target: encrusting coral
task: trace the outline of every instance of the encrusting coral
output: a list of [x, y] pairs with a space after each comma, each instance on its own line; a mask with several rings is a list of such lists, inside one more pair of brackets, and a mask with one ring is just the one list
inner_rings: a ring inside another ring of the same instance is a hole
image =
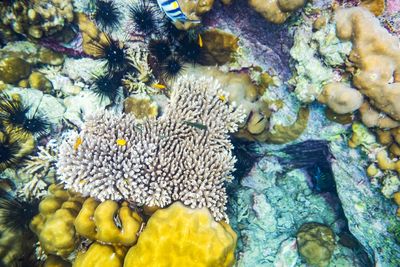
[[353, 77], [353, 84], [363, 95], [369, 98], [369, 104], [394, 120], [400, 120], [400, 87], [400, 47], [398, 38], [389, 34], [379, 23], [378, 19], [365, 9], [360, 7], [344, 9], [337, 10], [335, 18], [337, 25], [337, 36], [342, 40], [351, 40], [353, 44], [353, 48], [349, 56], [349, 60], [355, 69]]
[[[92, 198], [87, 198], [84, 203], [81, 210], [76, 218], [74, 223], [77, 233], [89, 239], [98, 241], [103, 244], [111, 244], [129, 246], [133, 245], [137, 239], [137, 234], [140, 229], [142, 221], [141, 217], [135, 212], [131, 210], [126, 202], [119, 205], [115, 202], [110, 200], [100, 203]], [[115, 224], [117, 220], [120, 224]]]
[[66, 191], [55, 185], [51, 185], [49, 188], [49, 195], [40, 202], [39, 207], [39, 214], [34, 217], [31, 222], [30, 227], [37, 235], [41, 246], [46, 253], [66, 257], [75, 250], [78, 244], [78, 238], [74, 226], [74, 221], [80, 210], [84, 199], [77, 195]]
[[215, 80], [203, 77], [195, 80], [190, 77], [182, 77], [175, 82], [169, 104], [164, 114], [156, 120], [148, 120], [139, 125], [132, 114], [114, 114], [110, 112], [104, 112], [93, 116], [87, 120], [81, 132], [70, 136], [60, 147], [58, 166], [59, 179], [69, 189], [103, 200], [126, 200], [141, 205], [164, 207], [174, 201], [179, 200], [193, 208], [208, 207], [217, 220], [226, 219], [225, 208], [227, 198], [223, 182], [232, 180], [231, 174], [234, 169], [235, 159], [231, 151], [232, 147], [227, 134], [237, 130], [238, 125], [245, 117], [241, 109], [227, 103], [226, 94]]
[[336, 245], [333, 231], [328, 227], [324, 225], [317, 223], [304, 223], [300, 228], [297, 234], [297, 243], [299, 250], [299, 252], [311, 266], [322, 267], [328, 266], [334, 250]]
[[8, 26], [15, 32], [19, 34], [24, 34], [35, 39], [38, 39], [44, 36], [49, 36], [61, 30], [66, 26], [73, 21], [74, 17], [73, 6], [71, 0], [63, 1], [65, 0], [53, 0], [49, 1], [45, 0], [35, 0], [31, 1], [11, 1], [14, 3], [8, 4], [0, 4], [0, 13], [3, 14], [1, 21], [4, 25]]
[[269, 1], [261, 0], [249, 0], [249, 5], [262, 15], [265, 19], [273, 23], [279, 24], [284, 23], [289, 16], [295, 11], [302, 7], [305, 4], [306, 0], [273, 0]]
[[208, 267], [215, 266], [224, 267], [233, 266], [235, 259], [236, 235], [229, 225], [224, 222], [215, 222], [211, 214], [206, 208], [196, 209], [191, 209], [184, 206], [181, 202], [177, 202], [165, 209], [157, 210], [150, 218], [144, 230], [139, 236], [138, 243], [129, 250], [125, 258], [124, 267], [142, 267], [169, 266], [173, 267], [184, 266], [199, 266]]
[[325, 104], [335, 112], [338, 114], [350, 113], [360, 108], [363, 102], [363, 97], [361, 93], [357, 90], [350, 87], [345, 84], [341, 83], [331, 83], [326, 85], [318, 99], [320, 102]]

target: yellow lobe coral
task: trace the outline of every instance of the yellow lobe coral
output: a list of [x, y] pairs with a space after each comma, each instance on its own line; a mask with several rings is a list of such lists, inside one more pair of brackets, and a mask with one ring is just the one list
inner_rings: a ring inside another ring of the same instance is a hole
[[57, 255], [64, 257], [68, 256], [76, 247], [78, 239], [75, 233], [74, 222], [76, 216], [80, 210], [83, 199], [52, 184], [49, 188], [50, 195], [39, 203], [39, 214], [32, 219], [30, 226], [33, 232], [35, 232], [39, 239], [41, 246], [46, 253]]
[[83, 253], [81, 251], [78, 255], [72, 267], [122, 267], [124, 257], [126, 253], [126, 248], [108, 245], [105, 245], [95, 242], [90, 247], [87, 251]]
[[[135, 212], [131, 210], [126, 202], [122, 203], [120, 207], [116, 202], [110, 200], [100, 203], [92, 198], [88, 198], [84, 203], [81, 210], [74, 223], [76, 231], [81, 235], [92, 240], [96, 240], [103, 243], [118, 244], [128, 246], [133, 245], [137, 239], [137, 234], [140, 229], [142, 221], [141, 217]], [[119, 221], [121, 225], [116, 225], [115, 221], [116, 213]]]
[[217, 266], [222, 267], [229, 266], [233, 266], [235, 260], [234, 255], [237, 237], [235, 233], [228, 224], [221, 222], [215, 222], [211, 214], [206, 208], [198, 209], [193, 209], [186, 207], [181, 202], [176, 202], [167, 208], [158, 210], [151, 216], [146, 227], [139, 237], [137, 245], [133, 246], [128, 252], [125, 258], [124, 267], [136, 267], [147, 266], [145, 267], [166, 266], [172, 267], [189, 266], [193, 267], [200, 266]]

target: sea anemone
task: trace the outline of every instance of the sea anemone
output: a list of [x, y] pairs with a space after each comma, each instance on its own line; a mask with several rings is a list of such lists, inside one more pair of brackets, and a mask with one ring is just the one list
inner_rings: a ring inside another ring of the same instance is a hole
[[121, 85], [121, 80], [122, 78], [119, 73], [113, 74], [115, 73], [105, 73], [107, 74], [97, 75], [99, 76], [94, 75], [95, 80], [92, 87], [92, 91], [102, 99], [107, 98], [111, 100], [112, 101], [114, 101], [119, 92], [119, 88]]
[[48, 134], [49, 130], [50, 124], [47, 119], [44, 115], [38, 115], [36, 110], [32, 115], [31, 108], [22, 104], [20, 100], [13, 99], [12, 97], [2, 94], [4, 95], [0, 95], [0, 124], [4, 127], [9, 131], [11, 130], [24, 135], [27, 134], [31, 134], [38, 137]]
[[161, 39], [159, 40], [152, 39], [149, 44], [149, 50], [152, 56], [153, 56], [160, 62], [162, 62], [166, 59], [172, 54], [170, 45], [168, 41], [166, 40]]
[[164, 62], [161, 66], [161, 75], [164, 80], [173, 80], [181, 74], [184, 69], [184, 66], [182, 61], [180, 57], [174, 56], [169, 56]]
[[92, 55], [96, 57], [101, 57], [106, 60], [109, 71], [120, 71], [126, 68], [127, 62], [126, 47], [118, 41], [112, 39], [106, 35], [104, 42], [97, 42], [92, 44], [89, 48]]
[[115, 30], [119, 27], [122, 14], [115, 5], [116, 4], [112, 1], [102, 0], [97, 0], [95, 4], [95, 11], [93, 17], [96, 23], [99, 27], [101, 30], [109, 32]]
[[6, 230], [13, 231], [29, 231], [29, 224], [32, 219], [38, 212], [38, 202], [36, 201], [29, 202], [20, 200], [16, 198], [7, 192], [3, 189], [0, 189], [0, 223]]
[[160, 14], [158, 10], [154, 5], [149, 3], [149, 1], [144, 0], [140, 0], [133, 4], [129, 8], [129, 16], [134, 25], [134, 30], [148, 35], [157, 31], [158, 27]]
[[0, 171], [2, 171], [10, 167], [12, 167], [18, 164], [20, 159], [19, 155], [18, 155], [21, 148], [20, 142], [17, 141], [19, 140], [11, 140], [9, 136], [5, 133], [1, 131], [0, 132]]

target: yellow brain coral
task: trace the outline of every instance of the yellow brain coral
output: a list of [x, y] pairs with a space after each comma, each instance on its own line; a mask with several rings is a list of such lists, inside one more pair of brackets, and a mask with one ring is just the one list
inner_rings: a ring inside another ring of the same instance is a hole
[[223, 222], [215, 222], [211, 214], [206, 208], [198, 209], [193, 209], [186, 207], [178, 201], [168, 208], [157, 210], [149, 220], [147, 225], [139, 237], [137, 245], [133, 246], [127, 253], [124, 263], [124, 267], [139, 267], [143, 266], [150, 267], [155, 266], [159, 267], [163, 266], [174, 267], [189, 266], [193, 267], [200, 266], [216, 266], [220, 267], [229, 266], [233, 266], [235, 260], [234, 255], [236, 244], [236, 235], [229, 225]]
[[78, 239], [75, 232], [74, 221], [81, 207], [83, 200], [82, 198], [64, 190], [52, 184], [49, 188], [50, 195], [40, 202], [39, 207], [39, 214], [33, 218], [30, 225], [31, 229], [36, 233], [39, 239], [41, 246], [46, 253], [58, 255], [64, 257], [68, 256], [76, 248]]
[[79, 253], [72, 267], [122, 267], [123, 262], [126, 252], [126, 248], [122, 247], [118, 247], [109, 245], [105, 245], [95, 242], [90, 247], [86, 252]]
[[[137, 234], [140, 229], [142, 221], [141, 217], [135, 212], [131, 210], [126, 202], [122, 203], [120, 207], [115, 201], [110, 200], [100, 203], [92, 198], [88, 198], [84, 203], [81, 210], [74, 223], [76, 231], [81, 235], [92, 240], [96, 240], [103, 243], [118, 244], [128, 246], [133, 245], [137, 239]], [[116, 225], [116, 221], [118, 221], [120, 225]]]

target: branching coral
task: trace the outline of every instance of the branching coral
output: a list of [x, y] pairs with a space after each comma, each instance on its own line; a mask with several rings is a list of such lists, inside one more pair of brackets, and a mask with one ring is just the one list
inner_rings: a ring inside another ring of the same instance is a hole
[[148, 52], [143, 49], [139, 48], [137, 49], [128, 49], [127, 54], [127, 58], [129, 63], [134, 69], [136, 73], [130, 73], [126, 74], [122, 80], [122, 83], [127, 90], [131, 93], [140, 94], [154, 94], [159, 92], [155, 89], [148, 85], [154, 78], [152, 74], [152, 71], [148, 63]]
[[139, 126], [133, 116], [128, 114], [119, 115], [108, 112], [98, 114], [88, 119], [81, 133], [73, 135], [60, 146], [58, 173], [62, 182], [69, 189], [103, 200], [107, 199], [116, 200], [124, 199], [142, 205], [163, 207], [174, 201], [179, 200], [191, 207], [208, 207], [218, 221], [225, 218], [226, 195], [224, 182], [232, 179], [231, 173], [234, 169], [235, 159], [231, 152], [232, 147], [227, 134], [237, 130], [238, 125], [244, 118], [243, 112], [239, 109], [223, 100], [226, 96], [216, 81], [208, 78], [193, 79], [189, 77], [182, 77], [174, 85], [169, 105], [162, 117], [156, 120], [148, 120]]
[[32, 199], [36, 198], [38, 199], [46, 195], [46, 191], [49, 184], [45, 181], [47, 176], [51, 176], [49, 180], [53, 180], [55, 173], [55, 164], [57, 161], [57, 144], [51, 141], [45, 146], [39, 146], [37, 154], [28, 158], [23, 164], [21, 172], [30, 176], [29, 181], [25, 182], [19, 190], [18, 194], [22, 197], [26, 199]]

